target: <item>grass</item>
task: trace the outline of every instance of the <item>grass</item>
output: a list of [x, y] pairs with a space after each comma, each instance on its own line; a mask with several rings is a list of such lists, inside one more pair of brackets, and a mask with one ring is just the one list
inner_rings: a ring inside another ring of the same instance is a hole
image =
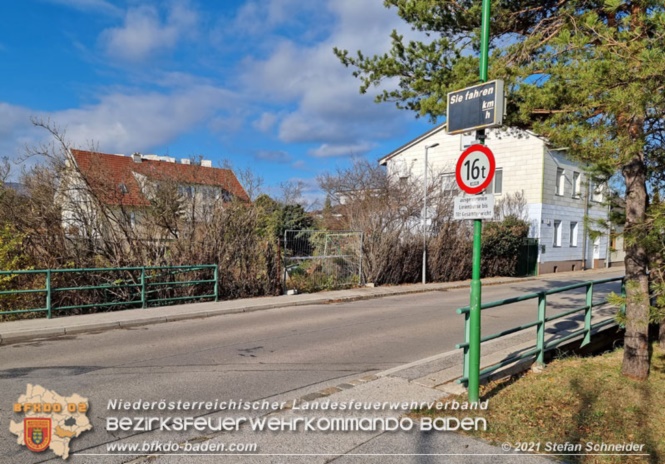
[[[485, 417], [488, 431], [472, 432], [478, 437], [495, 443], [540, 442], [542, 453], [547, 442], [582, 444], [583, 453], [594, 453], [584, 450], [587, 442], [611, 444], [628, 443], [644, 444], [642, 453], [648, 453], [650, 457], [640, 456], [563, 456], [563, 461], [575, 463], [665, 463], [665, 352], [654, 345], [650, 378], [643, 382], [631, 381], [620, 374], [623, 349], [595, 357], [558, 359], [549, 364], [541, 373], [530, 372], [519, 377], [493, 383], [483, 387], [480, 400], [489, 400], [489, 408], [485, 411], [419, 411], [418, 415], [440, 416]], [[459, 396], [456, 401], [466, 401], [466, 397]], [[451, 401], [450, 397], [442, 401]]]

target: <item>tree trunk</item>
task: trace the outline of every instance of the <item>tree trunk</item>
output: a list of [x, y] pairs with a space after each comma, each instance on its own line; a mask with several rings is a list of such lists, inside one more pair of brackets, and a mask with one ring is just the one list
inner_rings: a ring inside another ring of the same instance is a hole
[[648, 201], [646, 186], [646, 168], [643, 158], [643, 153], [634, 155], [629, 163], [624, 166], [622, 170], [626, 185], [626, 212], [625, 235], [628, 240], [625, 259], [626, 273], [626, 320], [622, 374], [630, 378], [638, 380], [643, 380], [647, 378], [649, 373], [649, 347], [648, 343], [649, 315], [649, 299], [648, 258], [642, 239], [646, 234], [645, 227], [646, 212]]
[[665, 320], [664, 320], [660, 323], [659, 332], [659, 338], [660, 348], [665, 351]]

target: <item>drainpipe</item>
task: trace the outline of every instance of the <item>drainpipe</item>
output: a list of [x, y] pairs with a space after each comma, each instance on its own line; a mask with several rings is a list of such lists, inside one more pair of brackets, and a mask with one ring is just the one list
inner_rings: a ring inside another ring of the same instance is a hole
[[585, 180], [586, 185], [585, 190], [586, 190], [585, 195], [584, 215], [583, 230], [583, 270], [588, 270], [587, 263], [587, 246], [588, 234], [587, 227], [589, 207], [589, 181], [588, 176], [585, 172]]
[[610, 266], [611, 253], [610, 249], [610, 245], [612, 233], [612, 228], [613, 226], [610, 219], [612, 202], [611, 198], [609, 194], [609, 187], [608, 190], [608, 218], [607, 216], [609, 226], [607, 235], [606, 248], [605, 268], [609, 268]]

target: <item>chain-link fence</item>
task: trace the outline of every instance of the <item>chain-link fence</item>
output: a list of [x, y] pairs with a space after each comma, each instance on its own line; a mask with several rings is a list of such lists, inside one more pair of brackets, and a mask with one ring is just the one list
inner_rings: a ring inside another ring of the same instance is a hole
[[362, 233], [355, 231], [286, 230], [284, 237], [284, 282], [286, 290], [295, 290], [299, 292], [308, 292], [316, 290], [329, 290], [362, 284]]

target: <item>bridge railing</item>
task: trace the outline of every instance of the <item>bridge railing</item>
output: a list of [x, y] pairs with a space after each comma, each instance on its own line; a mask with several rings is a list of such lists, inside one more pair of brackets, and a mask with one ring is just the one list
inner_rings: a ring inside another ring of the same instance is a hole
[[[124, 306], [129, 307], [146, 307], [156, 304], [162, 305], [178, 301], [208, 299], [219, 300], [219, 278], [217, 265], [176, 266], [159, 266], [103, 268], [55, 269], [0, 271], [0, 282], [5, 282], [0, 289], [0, 301], [6, 309], [0, 310], [0, 316], [30, 313], [46, 313], [46, 318], [51, 318], [54, 313], [61, 311]], [[18, 296], [31, 294], [44, 295], [40, 299], [43, 305], [32, 308], [18, 308], [10, 306], [22, 304]], [[36, 276], [31, 281], [33, 288], [1, 289], [12, 286], [13, 277]], [[67, 274], [69, 278], [60, 283], [56, 283], [56, 278]], [[87, 285], [71, 285], [79, 280], [88, 281]], [[189, 287], [187, 292], [177, 290]], [[35, 287], [42, 282], [43, 286]]]
[[[593, 315], [593, 308], [609, 304], [607, 298], [594, 302], [594, 288], [600, 285], [616, 282], [621, 282], [621, 294], [625, 296], [624, 277], [615, 277], [570, 285], [481, 304], [481, 311], [530, 300], [537, 300], [536, 312], [537, 316], [536, 320], [489, 335], [480, 338], [480, 344], [532, 328], [536, 329], [536, 342], [535, 347], [526, 351], [510, 356], [499, 362], [480, 370], [480, 378], [486, 377], [500, 369], [523, 359], [535, 357], [535, 361], [540, 365], [544, 364], [544, 357], [546, 352], [576, 337], [583, 336], [581, 346], [587, 345], [591, 340], [592, 332], [596, 329], [616, 323], [613, 317], [606, 318], [598, 322], [592, 323]], [[585, 304], [553, 315], [547, 316], [548, 303], [547, 296], [575, 290], [580, 288], [585, 288]], [[561, 337], [546, 340], [546, 324], [555, 320], [568, 317], [577, 313], [583, 313], [584, 322], [583, 327]], [[458, 309], [456, 313], [465, 315], [465, 342], [455, 345], [463, 350], [463, 375], [457, 383], [468, 383], [469, 373], [470, 307], [466, 306]]]

